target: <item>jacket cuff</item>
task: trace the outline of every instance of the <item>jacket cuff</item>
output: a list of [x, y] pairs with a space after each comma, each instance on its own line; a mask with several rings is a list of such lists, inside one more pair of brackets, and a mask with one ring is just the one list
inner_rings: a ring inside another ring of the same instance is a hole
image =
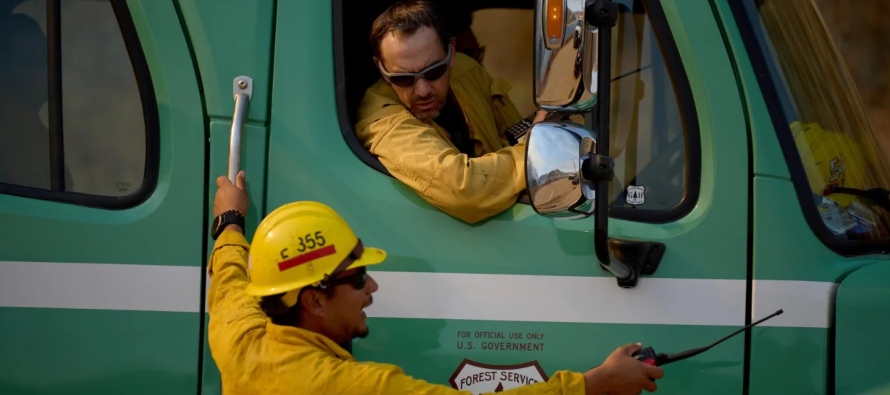
[[[240, 232], [226, 229], [222, 232], [215, 242], [206, 270], [206, 274], [212, 276], [214, 272], [216, 262], [215, 258], [219, 259], [227, 255], [219, 251], [221, 249], [225, 247], [240, 247], [249, 252], [249, 244], [244, 235]], [[223, 254], [218, 256], [217, 254]]]
[[557, 381], [562, 384], [560, 386], [563, 394], [585, 394], [586, 385], [583, 373], [564, 370], [556, 372], [550, 379], [552, 381]]
[[226, 229], [220, 235], [215, 242], [214, 246], [214, 250], [227, 245], [231, 245], [244, 247], [249, 249], [249, 244], [244, 235], [240, 232], [234, 230]]

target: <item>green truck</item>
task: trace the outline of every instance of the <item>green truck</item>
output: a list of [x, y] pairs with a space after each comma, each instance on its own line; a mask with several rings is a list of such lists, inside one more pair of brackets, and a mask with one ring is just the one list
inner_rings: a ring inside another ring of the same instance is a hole
[[[0, 394], [219, 394], [220, 378], [207, 343], [206, 263], [213, 242], [208, 233], [216, 177], [245, 169], [252, 206], [247, 221], [248, 240], [264, 214], [291, 200], [318, 200], [331, 206], [348, 220], [365, 243], [386, 249], [389, 262], [371, 270], [380, 287], [368, 312], [371, 335], [351, 344], [356, 358], [399, 364], [409, 375], [476, 394], [544, 381], [560, 368], [586, 372], [617, 346], [636, 341], [667, 355], [706, 345], [779, 309], [784, 312], [698, 355], [665, 366], [659, 394], [865, 394], [890, 392], [887, 325], [890, 314], [890, 171], [838, 49], [812, 0], [465, 0], [448, 2], [477, 16], [474, 29], [482, 31], [494, 21], [522, 32], [485, 43], [490, 55], [497, 47], [530, 49], [483, 65], [516, 87], [509, 96], [529, 109], [535, 104], [573, 116], [536, 125], [528, 135], [528, 196], [492, 218], [469, 225], [436, 209], [392, 176], [355, 138], [355, 109], [365, 89], [376, 79], [367, 38], [372, 19], [393, 1], [371, 0], [0, 0], [0, 203]], [[521, 74], [498, 74], [498, 63], [523, 65]]]

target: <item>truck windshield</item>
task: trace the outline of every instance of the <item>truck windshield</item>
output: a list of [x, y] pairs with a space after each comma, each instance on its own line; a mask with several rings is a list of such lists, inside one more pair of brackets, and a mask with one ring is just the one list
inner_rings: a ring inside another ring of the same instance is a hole
[[[834, 236], [845, 241], [859, 241], [884, 244], [890, 240], [890, 168], [886, 152], [880, 148], [855, 85], [817, 9], [812, 0], [745, 0], [737, 10], [744, 10], [746, 19], [750, 20], [780, 103], [773, 113], [779, 133], [790, 137], [794, 144], [782, 148], [795, 150], [800, 159], [811, 194], [802, 204], [815, 204], [823, 223]], [[792, 177], [803, 178], [803, 174], [796, 174], [792, 165]]]

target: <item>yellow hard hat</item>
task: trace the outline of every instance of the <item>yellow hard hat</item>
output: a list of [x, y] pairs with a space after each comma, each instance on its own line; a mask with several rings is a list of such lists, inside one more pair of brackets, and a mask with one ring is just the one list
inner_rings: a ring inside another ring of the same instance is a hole
[[[319, 286], [327, 279], [338, 273], [354, 268], [377, 264], [385, 260], [386, 254], [383, 250], [365, 247], [344, 219], [329, 206], [315, 201], [301, 201], [286, 204], [273, 211], [262, 220], [255, 233], [249, 252], [248, 267], [249, 285], [245, 288], [248, 294], [256, 296], [266, 296], [297, 290], [307, 286]], [[289, 304], [296, 303], [294, 294]]]

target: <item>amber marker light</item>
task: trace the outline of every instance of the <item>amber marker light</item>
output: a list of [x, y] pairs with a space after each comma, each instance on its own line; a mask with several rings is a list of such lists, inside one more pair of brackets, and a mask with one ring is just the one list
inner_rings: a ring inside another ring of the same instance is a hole
[[545, 0], [546, 4], [545, 21], [544, 25], [545, 33], [545, 40], [550, 48], [553, 49], [560, 47], [562, 45], [565, 28], [565, 23], [564, 19], [565, 11], [565, 0]]

